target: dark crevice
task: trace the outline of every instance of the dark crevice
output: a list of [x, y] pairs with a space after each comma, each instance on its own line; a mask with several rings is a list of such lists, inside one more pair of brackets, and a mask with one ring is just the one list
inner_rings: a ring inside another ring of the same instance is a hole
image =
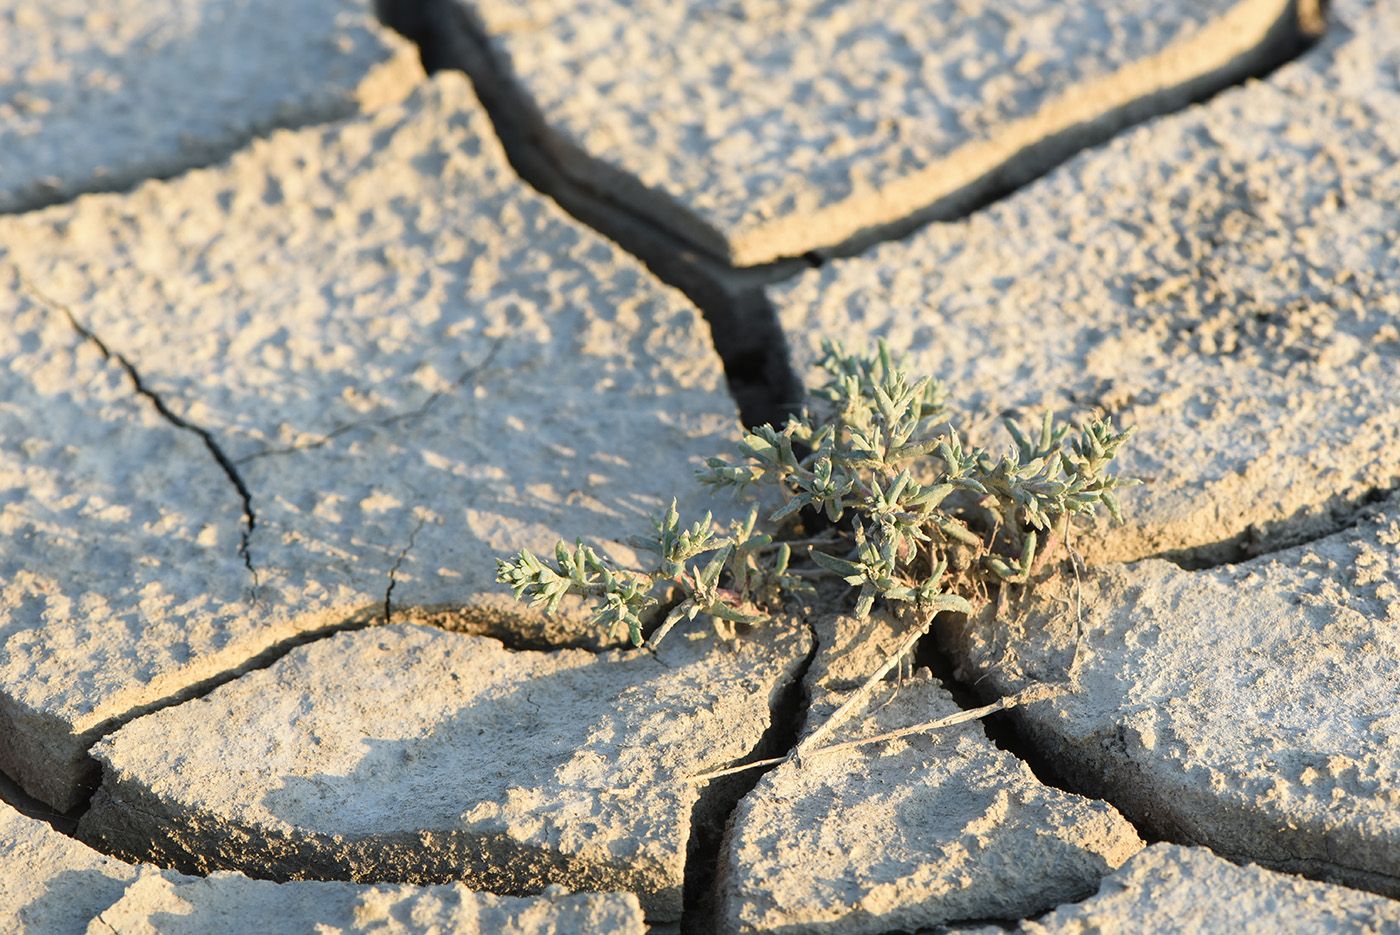
[[744, 425], [781, 424], [800, 404], [803, 388], [793, 369], [775, 312], [764, 294], [764, 287], [807, 269], [815, 260], [800, 258], [740, 270], [713, 258], [606, 194], [590, 190], [568, 179], [550, 155], [552, 147], [541, 135], [542, 120], [498, 72], [479, 25], [465, 7], [450, 0], [377, 0], [376, 11], [386, 24], [418, 44], [427, 71], [454, 69], [466, 72], [494, 126], [510, 164], [521, 179], [573, 216], [640, 260], [658, 279], [685, 294], [707, 320], [715, 347]]
[[[683, 913], [680, 928], [681, 935], [708, 935], [714, 931], [719, 864], [731, 818], [739, 803], [772, 767], [748, 770], [712, 780], [702, 789], [691, 814], [691, 835], [688, 842], [683, 888]], [[796, 745], [806, 709], [805, 677], [820, 648], [815, 631], [811, 631], [811, 649], [789, 680], [775, 689], [770, 696], [770, 723], [754, 749], [748, 754], [723, 767], [750, 761], [781, 756]]]
[[[1073, 156], [1151, 118], [1178, 111], [1252, 79], [1263, 79], [1313, 45], [1322, 34], [1327, 0], [1295, 0], [1257, 48], [1220, 67], [1134, 101], [1100, 117], [1043, 138], [961, 190], [896, 220], [860, 231], [839, 244], [761, 266], [738, 268], [662, 226], [618, 194], [568, 176], [560, 142], [551, 136], [544, 119], [492, 50], [484, 28], [466, 4], [452, 0], [376, 0], [375, 10], [383, 22], [417, 44], [426, 71], [457, 69], [468, 74], [515, 171], [524, 181], [643, 262], [659, 279], [685, 293], [705, 316], [744, 424], [780, 423], [801, 404], [801, 383], [793, 368], [775, 311], [765, 297], [765, 287], [821, 265], [829, 258], [851, 256], [884, 241], [905, 237], [930, 223], [957, 221], [1009, 196]], [[654, 198], [628, 177], [619, 177], [618, 184], [635, 186], [637, 197]]]
[[[1024, 762], [1038, 781], [1045, 785], [1076, 796], [1098, 800], [1102, 798], [1078, 787], [1056, 764], [1053, 758], [1046, 755], [1024, 731], [1015, 710], [1003, 710], [977, 720], [987, 738], [994, 746]], [[997, 700], [1000, 696], [993, 689], [964, 681], [951, 653], [942, 645], [944, 628], [936, 627], [918, 643], [915, 652], [915, 667], [928, 667], [963, 711], [979, 707]], [[1124, 816], [1148, 846], [1162, 839], [1158, 834]]]
[[45, 803], [31, 796], [16, 782], [0, 771], [0, 800], [25, 816], [44, 822], [57, 831], [70, 837], [74, 837], [78, 821], [86, 807], [86, 803], [66, 812], [56, 812]]
[[162, 398], [148, 387], [135, 367], [124, 355], [114, 351], [98, 336], [80, 322], [69, 308], [42, 293], [21, 275], [22, 286], [42, 305], [61, 311], [76, 332], [95, 346], [106, 360], [117, 363], [130, 379], [137, 394], [147, 399], [165, 420], [176, 427], [199, 437], [240, 497], [243, 510], [243, 526], [238, 553], [256, 585], [259, 577], [251, 559], [250, 541], [257, 524], [251, 494], [236, 468], [209, 431], [186, 420], [170, 410]]
[[[618, 650], [648, 652], [661, 666], [667, 664], [648, 647], [634, 647], [626, 633], [610, 634], [603, 628], [593, 626], [577, 627], [575, 622], [588, 620], [592, 615], [584, 598], [570, 596], [556, 613], [550, 614], [514, 599], [502, 605], [444, 604], [412, 604], [392, 607], [394, 622], [431, 627], [458, 634], [493, 639], [512, 652], [553, 652], [563, 650], [581, 650], [594, 653], [603, 653]], [[668, 593], [658, 593], [659, 603], [641, 614], [643, 640], [649, 640], [671, 612], [685, 598], [678, 588]]]
[[1389, 486], [1372, 488], [1353, 498], [1339, 492], [1320, 504], [1301, 507], [1293, 515], [1264, 524], [1250, 524], [1241, 532], [1223, 541], [1157, 553], [1144, 557], [1162, 559], [1190, 571], [1209, 570], [1223, 566], [1243, 563], [1325, 538], [1355, 527], [1370, 514], [1373, 507], [1395, 496], [1400, 490], [1400, 475]]
[[[1001, 711], [977, 720], [987, 737], [998, 749], [1009, 753], [1026, 763], [1038, 780], [1045, 785], [1075, 794], [1082, 794], [1070, 787], [1050, 759], [1046, 757], [1018, 732], [1010, 711]], [[938, 647], [937, 630], [933, 630], [920, 641], [915, 650], [914, 667], [927, 667], [963, 710], [977, 708], [997, 699], [994, 693], [979, 693], [976, 688], [958, 680], [956, 667], [949, 656]]]

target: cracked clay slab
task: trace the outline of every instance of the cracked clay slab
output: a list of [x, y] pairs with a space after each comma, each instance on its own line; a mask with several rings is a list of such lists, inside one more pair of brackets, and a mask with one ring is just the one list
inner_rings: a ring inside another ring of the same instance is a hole
[[[659, 284], [636, 262], [517, 181], [463, 75], [444, 72], [402, 102], [332, 126], [276, 132], [216, 168], [0, 220], [0, 270], [13, 284], [0, 314], [45, 321], [42, 337], [0, 329], [24, 366], [6, 368], [6, 470], [12, 478], [0, 521], [33, 536], [4, 540], [7, 597], [0, 609], [0, 767], [62, 811], [79, 801], [91, 772], [80, 751], [119, 722], [249, 666], [259, 654], [297, 635], [407, 615], [444, 625], [489, 630], [532, 645], [603, 640], [579, 613], [543, 619], [495, 582], [495, 560], [524, 548], [551, 555], [556, 539], [581, 537], [627, 564], [635, 557], [622, 543], [674, 498], [688, 523], [715, 505], [692, 471], [731, 447], [738, 420], [703, 320], [680, 294]], [[63, 365], [77, 386], [94, 378], [82, 367], [106, 367], [105, 396], [92, 404], [41, 384]], [[132, 439], [102, 400], [127, 393], [121, 404], [161, 437]], [[207, 435], [165, 424], [122, 374], [118, 354], [171, 417]], [[91, 335], [82, 366], [63, 364], [55, 347], [81, 346], [69, 316]], [[103, 502], [73, 508], [96, 488]], [[249, 494], [246, 519], [234, 478]]]
[[1400, 485], [1400, 204], [1400, 10], [1392, 3], [1338, 2], [1331, 9], [1335, 26], [1319, 44], [1274, 74], [1133, 130], [962, 222], [936, 225], [856, 259], [834, 261], [770, 292], [800, 370], [813, 362], [824, 337], [858, 348], [884, 336], [917, 375], [932, 374], [950, 385], [954, 415], [978, 444], [999, 447], [1010, 443], [999, 423], [1004, 412], [1038, 424], [1044, 406], [1076, 420], [1102, 412], [1138, 432], [1120, 455], [1122, 469], [1149, 482], [1123, 494], [1127, 526], [1099, 525], [1074, 543], [1091, 562], [1165, 554], [1198, 562], [1232, 561], [1333, 530], [1373, 491]]
[[1015, 929], [1013, 935], [1135, 935], [1146, 931], [1159, 935], [1273, 935], [1284, 931], [1294, 935], [1394, 935], [1400, 931], [1400, 903], [1349, 889], [1276, 873], [1252, 865], [1238, 866], [1213, 855], [1208, 849], [1158, 844], [1145, 849], [1104, 880], [1097, 894], [1079, 904], [1067, 905]]
[[1300, 34], [1322, 28], [1316, 3], [1272, 0], [1089, 3], [1030, 0], [1002, 3], [925, 0], [660, 0], [640, 6], [620, 0], [451, 0], [438, 28], [456, 34], [458, 63], [500, 99], [500, 120], [549, 154], [565, 177], [631, 208], [716, 256], [745, 267], [837, 245], [887, 224], [958, 211], [999, 187], [1026, 178], [1133, 121], [1180, 106], [1285, 56]]
[[26, 297], [11, 270], [0, 269], [6, 283], [0, 301], [0, 687], [0, 766], [31, 794], [63, 812], [80, 802], [96, 783], [96, 769], [85, 750], [123, 715], [242, 665], [273, 642], [294, 635], [299, 627], [270, 628], [256, 613], [252, 576], [238, 553], [244, 528], [242, 502], [199, 438], [171, 424], [134, 390], [127, 373], [60, 315]]
[[105, 769], [103, 784], [80, 823], [78, 835], [107, 851], [196, 873], [229, 867], [277, 879], [338, 879], [438, 883], [456, 880], [493, 893], [529, 893], [555, 882], [576, 890], [634, 890], [652, 921], [677, 920], [692, 821], [712, 821], [701, 785], [684, 777], [736, 762], [759, 750], [775, 703], [811, 649], [807, 628], [772, 626], [730, 644], [673, 633], [654, 655], [640, 651], [511, 651], [495, 640], [413, 625], [396, 625], [333, 635], [193, 701], [133, 721], [94, 748]]
[[221, 870], [201, 879], [146, 865], [134, 865], [103, 855], [0, 802], [0, 919], [12, 935], [193, 935], [228, 930], [229, 921], [237, 918], [239, 931], [292, 935], [314, 930], [321, 935], [496, 935], [641, 935], [646, 928], [635, 895], [621, 893], [570, 895], [558, 888], [527, 899], [476, 893], [459, 884], [421, 887], [389, 884], [371, 885], [343, 882], [297, 882], [278, 884]]
[[[718, 930], [727, 934], [781, 932], [792, 935], [877, 935], [969, 919], [1022, 918], [1093, 893], [1100, 880], [1143, 846], [1132, 826], [1111, 806], [1045, 786], [1013, 755], [996, 748], [976, 722], [824, 755], [814, 752], [768, 773], [737, 807], [721, 854], [717, 900]], [[898, 643], [887, 623], [840, 618], [817, 623], [822, 648], [806, 676], [812, 702], [807, 728], [824, 721], [863, 674], [884, 659], [870, 648]], [[865, 717], [859, 715], [832, 736], [835, 743], [928, 722], [960, 711], [956, 703], [925, 669], [899, 686], [883, 685], [871, 699]], [[856, 676], [847, 683], [837, 669]], [[853, 657], [870, 664], [851, 667]]]
[[1040, 603], [1008, 608], [940, 636], [961, 664], [960, 677], [999, 693], [1011, 693], [1039, 681], [1064, 683], [1065, 694], [1012, 713], [1034, 744], [1076, 788], [1109, 800], [1138, 825], [1174, 843], [1207, 845], [1219, 855], [1391, 895], [1400, 894], [1400, 720], [1394, 703], [1400, 679], [1400, 496], [1364, 513], [1354, 526], [1320, 540], [1236, 565], [1191, 572], [1160, 560], [1096, 566], [1073, 580], [1042, 586]]
[[119, 190], [151, 177], [167, 177], [194, 166], [212, 163], [270, 128], [331, 121], [402, 98], [423, 75], [414, 48], [378, 24], [366, 0], [111, 0], [98, 4], [69, 0], [43, 3], [0, 1], [0, 213], [29, 210], [96, 190]]

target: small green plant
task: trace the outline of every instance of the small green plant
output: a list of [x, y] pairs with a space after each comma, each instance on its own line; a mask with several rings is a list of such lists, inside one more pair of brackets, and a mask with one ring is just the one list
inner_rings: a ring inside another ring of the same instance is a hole
[[[709, 514], [690, 526], [683, 525], [674, 503], [664, 517], [653, 518], [654, 534], [629, 541], [658, 557], [651, 570], [625, 570], [580, 541], [572, 548], [560, 540], [551, 563], [524, 550], [514, 559], [498, 561], [498, 579], [511, 587], [516, 597], [553, 613], [567, 594], [596, 601], [595, 621], [615, 635], [625, 631], [635, 645], [642, 645], [644, 623], [669, 601], [676, 603], [651, 640], [655, 644], [679, 621], [708, 615], [721, 635], [733, 638], [735, 624], [757, 624], [775, 614], [786, 596], [811, 594], [813, 575], [832, 574], [856, 589], [855, 613], [866, 616], [878, 598], [913, 606], [926, 629], [938, 611], [972, 612], [994, 585], [1037, 581], [1050, 557], [1066, 546], [1071, 518], [1104, 507], [1121, 523], [1118, 489], [1138, 482], [1106, 472], [1131, 430], [1116, 433], [1106, 421], [1091, 422], [1074, 436], [1047, 411], [1037, 433], [1005, 421], [1015, 447], [995, 457], [981, 448], [965, 448], [957, 432], [947, 427], [947, 387], [927, 377], [911, 381], [882, 341], [873, 355], [852, 355], [828, 341], [820, 364], [829, 376], [806, 410], [779, 429], [764, 425], [742, 438], [737, 461], [712, 458], [698, 480], [742, 495], [755, 488], [776, 487], [785, 502], [767, 517], [781, 531], [817, 514], [832, 526], [817, 538], [783, 540], [757, 530], [758, 506], [744, 520], [722, 528]], [[813, 567], [793, 568], [795, 549], [806, 549]]]

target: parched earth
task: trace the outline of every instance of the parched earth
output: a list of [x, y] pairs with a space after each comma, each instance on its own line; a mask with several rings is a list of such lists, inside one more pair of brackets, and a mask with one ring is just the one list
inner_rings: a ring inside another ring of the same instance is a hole
[[[797, 933], [1400, 932], [1400, 7], [1387, 0], [1079, 3], [924, 0], [346, 0], [0, 3], [0, 932]], [[551, 617], [516, 602], [496, 579], [495, 559], [581, 537], [625, 566], [639, 560], [626, 541], [673, 501], [686, 518], [747, 512], [693, 482], [705, 458], [729, 452], [741, 427], [797, 409], [824, 339], [863, 348], [878, 338], [947, 385], [972, 442], [997, 445], [1000, 419], [1043, 411], [1134, 426], [1126, 523], [1083, 526], [1073, 543], [1087, 564], [1028, 595], [1011, 588], [975, 619], [948, 617], [832, 741], [884, 738], [750, 772], [728, 768], [784, 756], [900, 643], [901, 623], [825, 597], [728, 642], [696, 623], [649, 652], [624, 647], [575, 602]], [[1044, 684], [1043, 700], [938, 732], [883, 735]]]

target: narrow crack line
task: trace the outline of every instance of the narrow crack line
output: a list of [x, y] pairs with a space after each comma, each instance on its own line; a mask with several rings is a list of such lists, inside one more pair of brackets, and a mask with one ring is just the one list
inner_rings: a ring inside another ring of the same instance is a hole
[[[99, 763], [90, 755], [92, 746], [134, 720], [208, 696], [223, 685], [254, 672], [267, 669], [300, 647], [331, 638], [342, 633], [359, 631], [375, 626], [379, 616], [372, 605], [338, 621], [286, 637], [241, 662], [211, 676], [188, 685], [164, 697], [139, 705], [105, 720], [85, 733], [89, 763], [96, 776], [100, 774]], [[89, 800], [64, 815], [75, 821], [88, 810]], [[73, 833], [54, 827], [58, 831], [72, 837]]]
[[420, 515], [418, 522], [410, 534], [407, 543], [398, 556], [388, 573], [388, 582], [385, 593], [383, 618], [386, 625], [391, 620], [391, 596], [397, 582], [396, 575], [408, 553], [413, 547], [417, 535], [422, 529], [427, 521], [425, 516]]
[[259, 575], [253, 565], [250, 552], [250, 541], [257, 524], [251, 494], [230, 458], [225, 454], [210, 431], [192, 423], [170, 410], [162, 398], [145, 384], [139, 372], [126, 356], [113, 350], [90, 329], [83, 325], [68, 307], [42, 292], [21, 271], [15, 269], [22, 286], [38, 303], [62, 312], [76, 332], [97, 347], [105, 359], [116, 362], [125, 372], [132, 383], [137, 394], [147, 399], [164, 419], [178, 428], [198, 436], [241, 498], [243, 510], [243, 526], [238, 553], [257, 586]]
[[338, 426], [316, 440], [280, 448], [268, 448], [245, 456], [237, 460], [235, 464], [242, 465], [261, 458], [289, 454], [317, 449], [339, 437], [357, 429], [369, 426], [387, 426], [424, 417], [444, 397], [457, 392], [489, 366], [504, 343], [505, 338], [498, 338], [481, 360], [467, 369], [445, 389], [434, 391], [419, 405], [412, 410], [384, 417], [351, 421]]
[[[1256, 561], [1354, 529], [1372, 515], [1376, 506], [1400, 494], [1400, 481], [1390, 485], [1373, 487], [1356, 497], [1345, 499], [1340, 493], [1320, 504], [1307, 504], [1291, 517], [1285, 517], [1266, 526], [1254, 522], [1228, 539], [1196, 546], [1145, 555], [1124, 563], [1130, 565], [1149, 559], [1165, 560], [1187, 571], [1204, 571]], [[1320, 506], [1326, 508], [1330, 518], [1309, 523], [1307, 516], [1297, 517], [1309, 506]]]

